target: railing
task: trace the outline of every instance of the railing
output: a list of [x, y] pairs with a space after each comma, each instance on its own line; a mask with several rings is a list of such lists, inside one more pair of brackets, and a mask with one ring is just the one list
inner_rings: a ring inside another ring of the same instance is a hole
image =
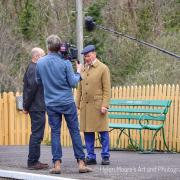
[[[170, 149], [175, 151], [180, 152], [180, 98], [179, 85], [148, 85], [144, 86], [137, 86], [115, 87], [112, 88], [112, 98], [127, 99], [168, 99], [172, 100], [172, 104], [169, 110], [165, 124], [165, 130], [167, 142]], [[15, 93], [10, 92], [8, 93], [2, 93], [0, 100], [0, 145], [24, 145], [29, 143], [29, 140], [31, 125], [29, 116], [24, 115], [21, 111], [16, 110], [16, 97], [19, 93], [13, 94]], [[67, 129], [64, 119], [62, 123], [61, 134], [61, 139], [62, 145], [67, 147], [72, 145], [69, 133]], [[149, 141], [152, 136], [152, 131], [143, 131], [143, 144], [145, 148], [150, 148], [150, 141]], [[155, 143], [157, 150], [164, 150], [163, 140], [160, 133], [158, 133]], [[114, 132], [110, 133], [110, 137], [111, 147], [116, 147], [116, 139], [118, 135], [118, 131], [115, 130]], [[47, 121], [46, 124], [44, 139], [44, 143], [50, 142], [50, 129]], [[120, 148], [129, 148], [129, 142], [126, 136], [122, 136], [120, 144]], [[131, 135], [137, 139], [138, 139], [139, 135], [137, 131], [133, 130]], [[110, 120], [110, 122], [115, 122], [119, 121], [124, 123], [126, 120]], [[100, 146], [98, 140], [95, 146]], [[83, 139], [83, 135], [81, 132], [82, 137]], [[73, 92], [76, 94], [76, 91]]]

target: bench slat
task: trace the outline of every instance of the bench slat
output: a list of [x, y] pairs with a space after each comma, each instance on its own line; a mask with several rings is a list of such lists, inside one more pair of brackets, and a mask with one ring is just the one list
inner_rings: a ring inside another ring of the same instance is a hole
[[[118, 129], [145, 129], [139, 124], [123, 124], [109, 123], [109, 128]], [[163, 126], [163, 124], [159, 125], [148, 125], [148, 128], [152, 130], [154, 130], [161, 129]]]
[[127, 100], [115, 99], [111, 99], [110, 101], [110, 105], [119, 105], [124, 106], [122, 105], [135, 106], [160, 106], [169, 107], [171, 105], [171, 101], [169, 100]]
[[127, 119], [134, 120], [132, 119], [138, 120], [142, 119], [143, 116], [143, 119], [148, 120], [150, 120], [163, 121], [167, 118], [166, 117], [165, 115], [157, 116], [143, 115], [137, 115], [131, 114], [133, 115], [127, 114], [108, 114], [108, 117], [111, 119]]
[[162, 114], [164, 111], [167, 112], [163, 109], [145, 109], [131, 108], [120, 108], [116, 107], [118, 108], [109, 108], [109, 110], [107, 111], [112, 112], [121, 112], [136, 113], [149, 113], [158, 114]]

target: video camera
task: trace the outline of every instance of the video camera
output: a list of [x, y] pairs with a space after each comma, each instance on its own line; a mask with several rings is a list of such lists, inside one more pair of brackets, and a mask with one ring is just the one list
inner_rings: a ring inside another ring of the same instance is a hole
[[77, 60], [78, 56], [78, 49], [76, 48], [77, 47], [69, 43], [61, 43], [60, 46], [60, 50], [59, 50], [64, 59], [66, 59], [72, 61]]

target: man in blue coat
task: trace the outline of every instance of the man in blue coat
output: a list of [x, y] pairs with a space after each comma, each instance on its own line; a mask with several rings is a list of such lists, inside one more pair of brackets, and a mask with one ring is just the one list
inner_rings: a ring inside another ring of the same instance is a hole
[[52, 155], [53, 156], [52, 160], [55, 166], [50, 170], [50, 173], [57, 174], [61, 174], [62, 150], [60, 140], [60, 131], [62, 120], [62, 115], [64, 115], [71, 137], [72, 141], [75, 158], [77, 159], [79, 167], [79, 172], [84, 173], [92, 171], [91, 169], [86, 166], [84, 161], [85, 157], [83, 150], [83, 148], [79, 130], [79, 126], [76, 107], [73, 96], [72, 90], [77, 84], [81, 79], [80, 70], [81, 72], [81, 64], [77, 64], [77, 71], [78, 72], [74, 73], [71, 62], [69, 60], [65, 60], [59, 53], [60, 45], [61, 42], [59, 37], [56, 35], [52, 35], [47, 38], [47, 42], [48, 54], [40, 59], [37, 64], [37, 79], [38, 83], [42, 83], [44, 88], [45, 102], [48, 115], [49, 124], [51, 128]]

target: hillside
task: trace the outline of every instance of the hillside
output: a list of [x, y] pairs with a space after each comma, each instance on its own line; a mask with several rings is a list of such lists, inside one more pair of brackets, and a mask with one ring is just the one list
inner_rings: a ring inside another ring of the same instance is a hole
[[[72, 43], [76, 43], [75, 26], [75, 0], [11, 0], [1, 0], [0, 7], [0, 71], [0, 91], [13, 91], [22, 90], [22, 78], [27, 65], [30, 60], [29, 53], [32, 47], [39, 46], [45, 49], [45, 40], [47, 36], [54, 33], [59, 35], [63, 41], [67, 41]], [[180, 11], [180, 0], [151, 0], [149, 1], [143, 0], [83, 0], [85, 14], [93, 16], [97, 23], [120, 32], [124, 33], [166, 49], [180, 55]], [[175, 58], [158, 51], [129, 40], [123, 37], [118, 37], [112, 34], [98, 30], [97, 29], [95, 32], [84, 32], [84, 44], [93, 43], [97, 46], [97, 52], [100, 59], [110, 67], [112, 80], [112, 85], [131, 85], [164, 83], [177, 84], [180, 82], [180, 59]]]

